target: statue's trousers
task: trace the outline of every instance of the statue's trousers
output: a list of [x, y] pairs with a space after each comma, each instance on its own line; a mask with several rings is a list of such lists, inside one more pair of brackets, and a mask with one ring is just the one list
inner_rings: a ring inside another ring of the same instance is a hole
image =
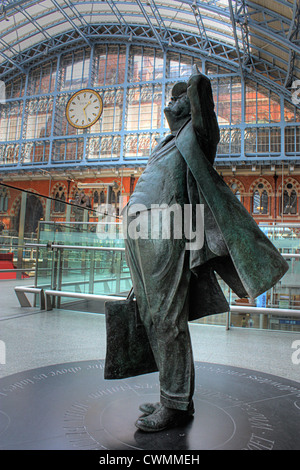
[[[182, 410], [188, 410], [194, 391], [194, 373], [193, 356], [188, 325], [189, 307], [189, 287], [191, 272], [189, 268], [189, 260], [183, 239], [170, 240], [158, 239], [151, 239], [151, 232], [148, 237], [134, 239], [128, 235], [126, 241], [126, 255], [131, 274], [134, 289], [141, 318], [146, 328], [149, 339], [159, 371], [161, 401], [165, 406]], [[150, 218], [150, 210], [139, 214], [139, 221]], [[127, 228], [134, 220], [135, 216], [127, 216]]]

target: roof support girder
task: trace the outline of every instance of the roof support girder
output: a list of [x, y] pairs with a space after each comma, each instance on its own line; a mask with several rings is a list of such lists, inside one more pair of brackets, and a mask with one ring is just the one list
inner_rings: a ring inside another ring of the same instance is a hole
[[44, 36], [46, 40], [50, 40], [51, 43], [52, 39], [52, 38], [47, 31], [38, 24], [37, 20], [27, 13], [26, 9], [23, 9], [18, 6], [16, 7], [15, 7], [18, 12], [22, 13], [27, 20], [33, 24], [40, 33]]
[[76, 24], [74, 22], [61, 7], [56, 0], [51, 0], [51, 1], [65, 18], [71, 25], [75, 30], [90, 47], [91, 47], [91, 43], [90, 42], [87, 38], [85, 34], [84, 35], [80, 28], [78, 28]]
[[111, 9], [118, 21], [120, 26], [124, 32], [125, 33], [129, 34], [130, 28], [127, 23], [125, 19], [121, 13], [120, 12], [114, 0], [106, 0]]
[[[299, 42], [300, 30], [300, 4], [295, 0], [293, 10], [293, 16], [288, 34], [288, 40], [292, 42], [295, 41]], [[287, 88], [291, 87], [293, 80], [294, 71], [296, 58], [296, 54], [294, 50], [289, 50], [289, 58], [288, 69], [286, 77], [285, 85]]]
[[[151, 9], [153, 16], [155, 19], [158, 25], [160, 32], [161, 37], [165, 40], [171, 40], [170, 39], [170, 34], [168, 29], [166, 26], [157, 6], [155, 1], [153, 0], [148, 0], [147, 4], [148, 4]], [[169, 41], [169, 46], [170, 44], [171, 46], [170, 41]]]
[[[251, 55], [248, 24], [248, 13], [246, 5], [245, 0], [235, 0], [235, 6], [234, 17], [235, 21], [239, 24], [241, 32], [242, 37], [243, 49], [243, 57], [242, 61], [243, 65], [248, 65], [249, 63], [253, 63]], [[232, 0], [228, 1], [232, 6]]]
[[193, 11], [198, 28], [201, 39], [202, 47], [203, 50], [209, 49], [210, 51], [210, 41], [207, 35], [206, 29], [204, 25], [201, 13], [198, 5], [195, 1], [191, 6]]
[[14, 60], [10, 58], [5, 54], [1, 51], [0, 50], [0, 55], [6, 60], [20, 71], [23, 73], [27, 72], [26, 71], [24, 67], [19, 64], [19, 63]]
[[239, 65], [242, 77], [245, 78], [244, 69], [244, 59], [242, 59], [242, 53], [239, 46], [239, 43], [237, 35], [237, 29], [236, 25], [237, 21], [237, 15], [236, 8], [234, 12], [234, 9], [232, 1], [233, 0], [228, 0], [232, 25], [235, 42], [238, 57]]
[[[276, 44], [278, 43], [285, 47], [288, 51], [291, 49], [297, 53], [300, 53], [300, 45], [290, 40], [289, 33], [291, 26], [291, 21], [287, 18], [272, 11], [255, 3], [251, 2], [251, 0], [247, 0], [248, 13], [247, 18], [248, 26], [249, 30], [256, 32], [261, 36], [261, 40], [264, 41], [268, 40], [272, 44]], [[294, 0], [294, 5], [298, 3], [298, 0]], [[292, 12], [291, 4], [289, 4], [289, 7]], [[271, 26], [276, 24], [276, 28]], [[279, 24], [281, 28], [277, 28]]]
[[[31, 20], [31, 15], [26, 12], [27, 7], [31, 7], [38, 2], [30, 0], [3, 0], [2, 3], [11, 17], [15, 11], [22, 12], [23, 7], [27, 21], [22, 20], [18, 26], [23, 27], [30, 21], [45, 38], [43, 42], [34, 45], [29, 49], [18, 54], [16, 46], [20, 46], [21, 39], [13, 40], [9, 46], [3, 36], [0, 41], [3, 46], [1, 54], [6, 62], [1, 64], [2, 76], [7, 76], [15, 67], [24, 72], [24, 66], [30, 66], [36, 60], [40, 62], [46, 59], [47, 44], [52, 52], [62, 50], [69, 44], [75, 45], [84, 44], [90, 46], [104, 40], [112, 40], [112, 33], [116, 41], [127, 41], [130, 36], [137, 43], [150, 44], [164, 49], [168, 47], [175, 51], [185, 51], [192, 54], [197, 53], [228, 66], [237, 71], [239, 66], [242, 73], [251, 76], [250, 67], [252, 65], [256, 79], [262, 74], [269, 82], [273, 78], [276, 83], [272, 85], [278, 90], [282, 89], [285, 81], [294, 71], [299, 72], [299, 68], [295, 58], [300, 49], [299, 38], [299, 16], [296, 8], [292, 24], [285, 18], [278, 20], [278, 15], [273, 11], [261, 7], [251, 0], [229, 0], [234, 14], [215, 0], [176, 0], [168, 3], [146, 0], [128, 1], [132, 7], [133, 3], [140, 5], [140, 11], [135, 9], [134, 16], [138, 17], [139, 24], [126, 23], [126, 14], [121, 13], [125, 3], [114, 0], [106, 0], [118, 21], [114, 19], [112, 24], [91, 24], [87, 21], [88, 13], [84, 7], [85, 2], [68, 0], [51, 0], [52, 4], [45, 14], [52, 15], [56, 10], [61, 13], [55, 21], [55, 26], [61, 26], [58, 30], [64, 27], [63, 23], [69, 22], [72, 31], [64, 31], [55, 37], [50, 35], [50, 23], [42, 30], [38, 28], [40, 15]], [[276, 46], [283, 52], [291, 45], [289, 61], [279, 58], [272, 63], [273, 56], [269, 54], [269, 62], [259, 58], [260, 47], [257, 42], [250, 47], [250, 33], [252, 38], [265, 38], [265, 43], [277, 41]], [[210, 35], [213, 30], [209, 24], [209, 17], [213, 17], [216, 23], [224, 21], [230, 26], [230, 18], [236, 29], [236, 46], [227, 40], [231, 32], [222, 31], [223, 39], [217, 40]], [[181, 4], [185, 4], [183, 9], [189, 16], [181, 31], [178, 18], [174, 17], [172, 28], [166, 26], [169, 11], [172, 17]], [[187, 27], [191, 22], [191, 13], [187, 7], [188, 5], [193, 11], [199, 32], [193, 35], [188, 32]], [[106, 8], [104, 14], [111, 21], [111, 12]], [[291, 3], [284, 0], [277, 1], [291, 8]], [[13, 28], [7, 28], [5, 32], [13, 33]], [[275, 21], [280, 21], [277, 26], [278, 31], [275, 30]], [[21, 40], [30, 38], [29, 34]], [[289, 67], [289, 73], [283, 71]], [[166, 12], [166, 20], [162, 16]], [[145, 19], [141, 22], [142, 14]], [[159, 10], [162, 4], [164, 9]]]
[[163, 51], [165, 49], [161, 39], [158, 33], [153, 25], [151, 20], [144, 7], [141, 1], [140, 0], [136, 0], [137, 4], [138, 4], [141, 11], [151, 29], [153, 33], [157, 40], [157, 41]]

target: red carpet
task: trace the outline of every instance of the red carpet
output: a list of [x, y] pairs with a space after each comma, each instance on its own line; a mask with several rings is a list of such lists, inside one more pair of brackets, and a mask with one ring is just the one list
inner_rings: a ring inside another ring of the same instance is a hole
[[[0, 270], [11, 269], [16, 269], [16, 267], [13, 263], [13, 253], [8, 253], [4, 254], [0, 254]], [[16, 279], [16, 272], [0, 272], [0, 279]], [[25, 278], [29, 277], [26, 273], [22, 273], [22, 279]]]

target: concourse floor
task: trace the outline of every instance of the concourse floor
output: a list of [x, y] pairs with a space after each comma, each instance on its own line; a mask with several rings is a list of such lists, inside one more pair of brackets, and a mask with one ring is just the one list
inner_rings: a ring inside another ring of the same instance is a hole
[[244, 449], [300, 449], [300, 418], [300, 364], [292, 364], [293, 342], [300, 339], [299, 333], [263, 331], [252, 329], [231, 328], [228, 332], [224, 327], [190, 324], [196, 369], [195, 416], [184, 428], [150, 435], [137, 430], [134, 423], [139, 415], [138, 406], [145, 401], [157, 401], [159, 397], [159, 383], [157, 374], [151, 374], [120, 381], [104, 381], [103, 370], [106, 346], [105, 315], [66, 310], [40, 311], [36, 308], [20, 308], [13, 286], [31, 282], [27, 279], [20, 281], [0, 281], [1, 304], [0, 313], [0, 345], [5, 348], [5, 363], [0, 365], [0, 449], [44, 449], [153, 450]]

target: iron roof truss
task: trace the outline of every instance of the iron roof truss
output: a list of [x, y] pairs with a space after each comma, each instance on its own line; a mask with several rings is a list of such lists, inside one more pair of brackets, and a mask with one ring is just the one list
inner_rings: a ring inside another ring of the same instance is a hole
[[[243, 78], [250, 78], [265, 85], [289, 98], [292, 81], [300, 77], [299, 59], [300, 49], [300, 9], [299, 0], [270, 0], [266, 8], [264, 0], [122, 0], [89, 1], [45, 0], [39, 2], [31, 0], [2, 0], [0, 4], [0, 22], [3, 26], [0, 36], [0, 78], [12, 76], [16, 70], [23, 72], [34, 64], [45, 60], [45, 56], [65, 49], [67, 44], [75, 47], [88, 46], [105, 41], [132, 41], [138, 44], [150, 44], [164, 50], [182, 51], [201, 57], [206, 57], [229, 68], [235, 72], [240, 71]], [[28, 39], [32, 37], [31, 46], [23, 48], [22, 44], [28, 44]], [[14, 15], [18, 15], [18, 23], [13, 22]], [[22, 34], [14, 34], [17, 28]], [[53, 29], [59, 32], [53, 34]]]

